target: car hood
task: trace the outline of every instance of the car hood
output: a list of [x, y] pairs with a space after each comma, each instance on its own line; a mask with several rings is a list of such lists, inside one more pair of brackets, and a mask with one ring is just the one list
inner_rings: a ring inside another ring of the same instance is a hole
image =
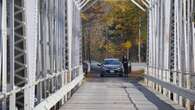
[[108, 69], [114, 69], [121, 68], [121, 65], [104, 65], [102, 66]]

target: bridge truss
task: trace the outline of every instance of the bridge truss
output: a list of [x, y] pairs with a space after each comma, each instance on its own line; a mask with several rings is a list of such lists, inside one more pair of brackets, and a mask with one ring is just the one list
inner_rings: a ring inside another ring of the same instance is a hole
[[194, 109], [195, 95], [195, 26], [194, 24], [195, 20], [194, 16], [195, 8], [194, 0], [149, 0], [148, 4], [149, 6], [147, 10], [148, 14], [148, 57], [147, 55], [148, 61], [147, 68], [145, 74], [146, 84], [150, 87], [158, 91], [171, 99], [175, 102], [184, 106], [189, 110]]
[[[83, 78], [81, 52], [81, 26], [80, 11], [89, 3], [94, 4], [96, 0], [93, 1], [89, 0], [0, 0], [0, 24], [1, 28], [0, 35], [0, 110], [56, 110], [71, 97], [71, 95], [74, 90], [81, 82]], [[148, 44], [147, 67], [145, 73], [145, 81], [148, 86], [158, 91], [171, 99], [177, 103], [182, 105], [189, 109], [193, 109], [195, 98], [195, 31], [194, 24], [195, 20], [194, 16], [195, 10], [194, 11], [195, 4], [194, 0], [140, 0], [145, 6], [141, 5], [135, 0], [130, 0], [134, 3], [148, 13]]]
[[71, 93], [81, 82], [83, 78], [81, 59], [81, 36], [81, 28], [80, 9], [88, 2], [83, 0], [80, 8], [78, 4], [82, 1], [66, 0], [0, 0], [0, 23], [1, 27], [0, 36], [0, 110], [56, 110], [71, 97]]

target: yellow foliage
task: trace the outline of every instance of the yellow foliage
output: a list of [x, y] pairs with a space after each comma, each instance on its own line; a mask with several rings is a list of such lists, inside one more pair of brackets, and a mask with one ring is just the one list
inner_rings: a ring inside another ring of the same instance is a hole
[[88, 21], [88, 17], [83, 13], [80, 14], [82, 19]]
[[119, 23], [117, 26], [116, 24], [116, 29], [121, 29], [122, 27], [121, 23], [120, 25]]
[[139, 42], [139, 37], [135, 37], [138, 39], [135, 40], [137, 45], [139, 45], [139, 43], [142, 44], [145, 42], [144, 39], [145, 38], [141, 36], [140, 40]]
[[121, 12], [125, 12], [125, 11], [129, 10], [129, 1], [127, 0], [123, 0], [123, 2], [120, 1], [122, 0], [105, 0], [105, 2], [106, 2], [112, 6], [112, 10], [113, 9], [117, 10]]
[[104, 47], [108, 53], [113, 54], [115, 53], [116, 49], [114, 48], [116, 48], [114, 44], [113, 43], [109, 43], [105, 45], [104, 46]]
[[131, 41], [127, 41], [124, 43], [122, 43], [122, 47], [128, 49], [132, 47], [132, 45]]

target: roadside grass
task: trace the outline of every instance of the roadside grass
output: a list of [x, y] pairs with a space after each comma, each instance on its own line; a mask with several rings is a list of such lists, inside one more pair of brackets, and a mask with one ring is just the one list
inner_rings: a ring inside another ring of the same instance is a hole
[[129, 74], [128, 76], [130, 80], [132, 80], [143, 81], [144, 77], [144, 69], [139, 69], [141, 70], [135, 70], [130, 73]]

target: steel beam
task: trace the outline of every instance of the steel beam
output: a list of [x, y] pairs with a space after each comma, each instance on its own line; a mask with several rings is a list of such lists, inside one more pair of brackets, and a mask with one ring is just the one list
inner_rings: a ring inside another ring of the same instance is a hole
[[[81, 59], [77, 56], [80, 56], [80, 28], [81, 23], [80, 19], [80, 11], [76, 5], [72, 0], [67, 1], [61, 0], [3, 0], [0, 4], [0, 11], [3, 14], [0, 14], [1, 22], [1, 34], [0, 39], [1, 43], [0, 50], [0, 70], [2, 70], [0, 76], [3, 80], [0, 82], [1, 86], [0, 96], [0, 100], [3, 106], [3, 110], [8, 108], [12, 110], [31, 110], [37, 107], [43, 107], [41, 103], [46, 101], [49, 97], [59, 93], [58, 91], [64, 88], [69, 88], [67, 89], [63, 90], [64, 94], [58, 96], [58, 100], [55, 100], [47, 105], [51, 108], [58, 108], [59, 103], [64, 103], [66, 101], [67, 93], [79, 85], [82, 79], [80, 79], [83, 74], [81, 68], [83, 66], [78, 63]], [[74, 79], [71, 78], [71, 74], [74, 70], [75, 75]], [[76, 56], [74, 62], [72, 55]], [[74, 52], [74, 45], [77, 51], [78, 52]], [[70, 8], [70, 4], [72, 5]]]
[[[2, 20], [1, 18], [2, 22], [1, 20], [2, 24], [1, 26], [2, 32], [1, 34], [2, 38], [2, 93], [6, 93], [7, 91], [7, 48], [8, 50], [7, 43], [7, 38], [8, 40], [7, 35], [7, 0], [2, 0]], [[4, 100], [3, 98], [2, 105], [2, 110], [6, 110], [7, 108], [7, 98], [5, 98]]]
[[[192, 6], [193, 0], [186, 0], [182, 1], [178, 0], [148, 0], [147, 3], [149, 3], [149, 32], [148, 36], [149, 42], [148, 50], [149, 50], [148, 62], [147, 74], [155, 80], [151, 81], [150, 79], [146, 79], [149, 86], [152, 87], [160, 92], [164, 92], [162, 93], [177, 103], [183, 105], [183, 102], [186, 102], [186, 108], [190, 110], [193, 104], [192, 101], [193, 100], [190, 96], [186, 97], [185, 94], [190, 94], [189, 91], [195, 92], [193, 90], [193, 86], [192, 84], [194, 75], [194, 52], [193, 43], [194, 36], [193, 32], [194, 28], [194, 24], [192, 20], [193, 11], [194, 3]], [[184, 89], [190, 89], [184, 93], [180, 94], [178, 88], [174, 91], [171, 89], [171, 85], [174, 89], [174, 87], [178, 87]], [[163, 83], [169, 84], [170, 87], [166, 87], [158, 81], [163, 81]], [[160, 91], [159, 89], [160, 86]]]
[[182, 97], [192, 100], [190, 101], [195, 101], [195, 91], [186, 89], [187, 88], [183, 88], [173, 85], [175, 84], [171, 84], [168, 82], [162, 81], [155, 78], [156, 77], [148, 76], [146, 74], [145, 78], [147, 78], [147, 79], [152, 81], [156, 83], [169, 90], [172, 92], [176, 93], [181, 96], [184, 96]]

